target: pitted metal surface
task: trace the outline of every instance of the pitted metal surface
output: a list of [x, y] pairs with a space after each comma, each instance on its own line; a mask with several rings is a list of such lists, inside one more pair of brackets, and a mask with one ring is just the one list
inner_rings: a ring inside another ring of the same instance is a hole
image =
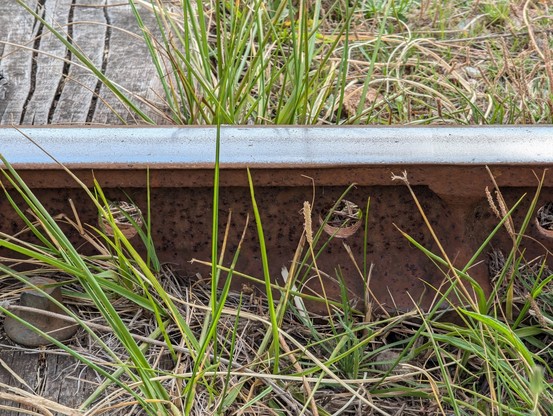
[[[489, 208], [485, 193], [485, 187], [494, 188], [483, 163], [442, 164], [431, 158], [424, 164], [422, 155], [416, 155], [420, 163], [402, 163], [396, 159], [393, 164], [371, 163], [371, 155], [366, 155], [367, 162], [329, 163], [318, 166], [303, 163], [308, 157], [307, 152], [283, 163], [262, 163], [248, 154], [240, 162], [223, 164], [221, 174], [220, 207], [221, 231], [228, 212], [233, 211], [227, 261], [232, 257], [248, 213], [253, 213], [245, 166], [251, 166], [268, 249], [271, 277], [281, 284], [281, 268], [290, 266], [303, 229], [302, 203], [313, 199], [312, 180], [315, 185], [313, 224], [317, 224], [318, 212], [336, 201], [350, 183], [358, 183], [346, 197], [361, 207], [371, 198], [368, 228], [368, 245], [364, 247], [362, 230], [345, 240], [361, 270], [365, 249], [368, 262], [373, 264], [370, 287], [372, 299], [387, 310], [410, 310], [414, 301], [426, 309], [432, 302], [438, 289], [447, 288], [447, 270], [439, 268], [420, 251], [408, 243], [399, 230], [408, 234], [425, 247], [439, 255], [439, 250], [423, 220], [407, 187], [400, 182], [391, 180], [391, 174], [405, 171], [432, 227], [448, 255], [457, 267], [462, 268], [499, 221]], [[189, 263], [191, 259], [209, 260], [211, 253], [211, 219], [213, 171], [207, 166], [212, 150], [209, 143], [204, 149], [204, 162], [174, 165], [151, 163], [150, 168], [153, 237], [161, 260], [174, 264], [185, 274], [209, 274], [209, 267]], [[82, 220], [90, 224], [96, 224], [97, 214], [85, 194], [66, 173], [51, 165], [27, 163], [18, 158], [19, 171], [52, 214], [70, 213], [69, 198], [75, 203]], [[91, 159], [85, 164], [72, 164], [76, 173], [90, 186], [94, 174], [110, 200], [125, 200], [128, 196], [146, 213], [146, 170], [142, 164], [135, 165], [117, 160], [92, 163]], [[546, 157], [542, 164], [518, 162], [510, 165], [505, 162], [490, 167], [509, 205], [525, 195], [524, 202], [513, 216], [516, 226], [521, 224], [543, 169], [552, 166], [553, 162]], [[364, 297], [364, 283], [340, 239], [328, 243], [317, 260], [318, 268], [329, 276], [324, 279], [325, 292], [335, 298], [340, 298], [339, 275], [344, 279], [352, 303], [361, 308]], [[237, 267], [238, 271], [262, 279], [260, 254], [255, 225], [251, 221]], [[505, 231], [501, 230], [469, 273], [489, 292], [489, 278], [486, 263], [488, 251], [499, 248], [508, 253], [512, 243]], [[553, 242], [538, 231], [532, 220], [524, 246], [528, 260], [553, 250]], [[0, 228], [7, 233], [17, 232], [23, 226], [10, 209], [6, 200], [0, 201]], [[547, 175], [538, 208], [552, 199], [553, 179]], [[306, 290], [320, 291], [318, 279], [313, 271], [305, 270]], [[487, 160], [502, 160], [500, 154], [486, 155]], [[436, 141], [440, 135], [430, 128], [426, 130]], [[235, 278], [236, 289], [249, 281]], [[282, 136], [302, 129], [282, 129]], [[69, 232], [77, 244], [80, 238], [76, 232]], [[537, 138], [549, 128], [537, 128]], [[171, 137], [179, 129], [169, 129], [165, 132]], [[161, 143], [157, 146], [160, 153], [168, 152]], [[367, 129], [355, 129], [368, 137]], [[187, 134], [202, 131], [193, 127]], [[445, 134], [452, 129], [435, 129]], [[525, 135], [525, 128], [515, 129]], [[453, 161], [460, 156], [450, 155]], [[106, 132], [99, 129], [100, 136]]]

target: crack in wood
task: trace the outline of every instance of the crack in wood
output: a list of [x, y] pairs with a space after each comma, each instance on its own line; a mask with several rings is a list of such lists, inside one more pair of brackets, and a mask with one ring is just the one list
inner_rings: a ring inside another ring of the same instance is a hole
[[[66, 54], [62, 70], [62, 75], [58, 84], [55, 95], [49, 110], [47, 120], [48, 124], [52, 123], [55, 111], [59, 102], [62, 92], [66, 82], [71, 64], [72, 55], [71, 50], [67, 48]], [[72, 0], [69, 10], [68, 16], [67, 33], [67, 41], [71, 44], [73, 44], [73, 31], [74, 11], [76, 3], [76, 0]]]
[[46, 378], [47, 370], [47, 361], [45, 351], [40, 351], [38, 358], [37, 367], [36, 382], [34, 388], [35, 394], [39, 395], [43, 395], [46, 387], [47, 376]]
[[[38, 66], [37, 59], [38, 57], [41, 39], [44, 28], [44, 24], [35, 17], [33, 27], [34, 29], [38, 26], [33, 44], [33, 48], [31, 65], [30, 84], [29, 91], [25, 100], [20, 117], [19, 124], [23, 124], [29, 102], [32, 100], [35, 91]], [[44, 19], [46, 11], [45, 8], [45, 4], [46, 0], [38, 0], [37, 5], [35, 10], [38, 15], [40, 13], [41, 18]]]
[[[7, 98], [9, 94], [9, 81], [5, 75], [4, 77], [4, 73], [3, 69], [0, 69], [0, 120], [1, 120], [5, 112], [7, 105]], [[3, 56], [3, 51], [0, 55], [1, 56]]]
[[[151, 107], [149, 97], [163, 97], [162, 86], [150, 57], [148, 49], [141, 40], [143, 35], [130, 6], [117, 0], [40, 0], [42, 6], [37, 6], [39, 0], [33, 0], [32, 10], [36, 17], [13, 3], [0, 1], [0, 34], [5, 30], [10, 42], [3, 45], [5, 50], [0, 62], [5, 79], [0, 81], [0, 87], [4, 86], [5, 99], [0, 101], [1, 124], [105, 124], [136, 123], [140, 122], [128, 107], [101, 82], [95, 74], [82, 65], [75, 53], [71, 52], [48, 29], [47, 23], [41, 24], [41, 19], [51, 24], [76, 48], [89, 58], [92, 64], [116, 85], [144, 111], [158, 122], [164, 122], [164, 117]], [[145, 12], [143, 19], [147, 27], [156, 29], [156, 20], [153, 14]]]
[[[107, 9], [108, 7], [108, 0], [105, 0], [104, 4], [103, 13], [106, 24], [106, 30], [104, 40], [104, 46], [102, 58], [101, 68], [101, 72], [105, 75], [109, 58], [110, 40], [112, 31], [111, 20]], [[97, 105], [100, 96], [100, 92], [102, 85], [102, 81], [98, 79], [96, 84], [87, 115], [86, 122], [90, 124], [93, 120]]]

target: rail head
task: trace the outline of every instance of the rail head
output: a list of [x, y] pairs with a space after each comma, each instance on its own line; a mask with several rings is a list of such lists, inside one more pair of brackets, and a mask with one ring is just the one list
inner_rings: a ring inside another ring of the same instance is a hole
[[[434, 127], [293, 127], [223, 126], [221, 130], [221, 186], [249, 186], [245, 167], [254, 169], [255, 186], [310, 186], [313, 182], [320, 186], [345, 186], [355, 183], [361, 186], [400, 185], [399, 181], [391, 182], [391, 173], [408, 171], [411, 184], [428, 186], [441, 195], [452, 193], [458, 196], [479, 195], [490, 184], [486, 166], [491, 167], [500, 186], [534, 186], [541, 170], [553, 167], [553, 126]], [[208, 187], [212, 185], [217, 127], [36, 127], [14, 128], [0, 128], [0, 153], [23, 175], [29, 186], [40, 188], [70, 188], [79, 186], [56, 161], [71, 169], [88, 185], [94, 176], [104, 187], [145, 187], [147, 182], [152, 187]], [[553, 186], [553, 178], [549, 174], [544, 186]], [[146, 168], [150, 169], [150, 181], [146, 180]]]
[[[460, 127], [438, 126], [412, 127], [368, 127], [364, 126], [324, 127], [223, 126], [221, 130], [221, 166], [228, 168], [261, 167], [265, 169], [304, 167], [350, 167], [392, 165], [524, 165], [545, 167], [553, 165], [553, 126], [474, 126]], [[12, 127], [0, 127], [0, 153], [12, 164], [20, 169], [56, 168], [56, 164], [44, 150], [66, 166], [99, 169], [158, 167], [195, 169], [212, 168], [214, 161], [217, 128], [211, 127], [22, 127], [19, 131]], [[32, 138], [33, 144], [22, 133]]]

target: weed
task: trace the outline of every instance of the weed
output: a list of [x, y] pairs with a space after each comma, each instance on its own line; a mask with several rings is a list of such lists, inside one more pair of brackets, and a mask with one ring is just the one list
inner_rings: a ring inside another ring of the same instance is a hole
[[[47, 22], [42, 22], [83, 65], [145, 122], [152, 123], [151, 113], [164, 114], [166, 123], [185, 124], [520, 124], [551, 122], [551, 89], [553, 78], [549, 29], [551, 6], [548, 2], [524, 2], [520, 6], [508, 1], [418, 1], [408, 0], [304, 1], [266, 2], [258, 0], [241, 1], [165, 2], [158, 0], [129, 0], [160, 81], [161, 89], [157, 94], [161, 105], [146, 111], [119, 86], [107, 79], [63, 32]], [[39, 20], [44, 20], [22, 1], [17, 1]]]
[[[209, 280], [184, 279], [158, 263], [150, 227], [150, 206], [145, 219], [129, 221], [136, 228], [148, 253], [145, 261], [117, 224], [99, 182], [92, 192], [70, 172], [113, 231], [113, 237], [95, 227], [84, 228], [78, 218], [52, 216], [4, 158], [5, 197], [22, 220], [24, 232], [15, 236], [1, 234], [0, 245], [20, 256], [0, 265], [2, 284], [25, 283], [36, 270], [54, 273], [77, 306], [65, 307], [66, 319], [78, 323], [91, 342], [93, 354], [83, 353], [76, 344], [65, 345], [49, 338], [58, 347], [106, 379], [79, 409], [86, 415], [103, 413], [166, 415], [191, 414], [422, 414], [551, 414], [553, 409], [551, 354], [551, 271], [545, 258], [533, 262], [525, 258], [523, 242], [543, 180], [518, 230], [510, 217], [519, 207], [520, 200], [509, 208], [496, 185], [498, 224], [463, 268], [455, 268], [421, 207], [416, 203], [440, 251], [434, 253], [404, 232], [406, 239], [440, 266], [450, 284], [444, 294], [436, 289], [436, 300], [428, 312], [418, 308], [392, 316], [371, 307], [370, 270], [366, 252], [357, 268], [366, 288], [366, 311], [351, 304], [344, 283], [340, 299], [328, 299], [323, 290], [310, 292], [306, 284], [310, 277], [343, 279], [340, 270], [320, 271], [317, 261], [333, 236], [324, 237], [323, 229], [349, 190], [345, 191], [316, 231], [311, 218], [312, 203], [303, 205], [304, 231], [283, 286], [269, 274], [261, 216], [255, 204], [254, 176], [249, 178], [264, 277], [246, 276], [235, 269], [241, 246], [233, 253], [230, 267], [223, 266], [229, 227], [222, 244], [218, 240], [219, 141], [215, 157], [211, 259], [193, 262], [212, 267]], [[231, 1], [179, 2], [129, 0], [160, 79], [167, 122], [182, 124], [440, 124], [533, 123], [550, 122], [553, 79], [547, 26], [552, 7], [542, 2], [526, 2], [520, 7], [509, 2], [425, 1]], [[495, 253], [494, 286], [490, 295], [471, 277], [470, 268], [503, 226], [514, 243], [506, 256]], [[19, 0], [22, 5], [48, 28], [75, 56], [146, 123], [153, 120], [53, 26]], [[265, 296], [239, 294], [229, 290], [232, 277], [238, 275], [265, 286]], [[96, 250], [96, 255], [83, 255], [62, 231], [61, 223], [77, 228], [80, 236]], [[306, 310], [305, 301], [322, 302], [325, 315], [319, 317]], [[462, 322], [443, 322], [438, 319], [445, 308]], [[1, 312], [14, 318], [15, 305], [1, 303]], [[72, 412], [49, 402], [41, 401], [53, 411]], [[146, 27], [146, 13], [155, 17], [156, 27]], [[369, 207], [367, 202], [364, 240], [367, 247]], [[33, 270], [19, 270], [21, 262]]]

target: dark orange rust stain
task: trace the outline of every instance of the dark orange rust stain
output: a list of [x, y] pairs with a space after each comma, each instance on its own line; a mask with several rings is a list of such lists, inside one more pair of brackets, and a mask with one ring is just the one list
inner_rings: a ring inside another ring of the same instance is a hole
[[[448, 256], [458, 268], [462, 268], [499, 221], [489, 209], [484, 190], [493, 186], [484, 166], [417, 166], [310, 168], [257, 167], [252, 171], [268, 249], [271, 275], [275, 281], [282, 284], [281, 267], [289, 268], [303, 229], [302, 203], [313, 198], [312, 177], [316, 186], [314, 224], [319, 210], [333, 203], [351, 182], [357, 183], [347, 198], [362, 207], [371, 198], [368, 228], [368, 245], [364, 247], [362, 230], [346, 240], [359, 267], [363, 270], [363, 256], [366, 249], [368, 262], [374, 264], [370, 287], [372, 299], [388, 310], [411, 310], [414, 300], [424, 308], [430, 307], [438, 289], [445, 290], [447, 268], [440, 269], [401, 235], [399, 229], [436, 254], [441, 253], [405, 184], [391, 180], [391, 172], [398, 174], [405, 170], [426, 215]], [[208, 276], [210, 268], [189, 262], [193, 258], [208, 261], [210, 257], [212, 192], [213, 172], [207, 168], [189, 169], [169, 167], [167, 169], [151, 168], [150, 173], [153, 237], [161, 260], [174, 264], [183, 274]], [[53, 215], [64, 213], [72, 217], [68, 199], [72, 199], [83, 222], [96, 225], [97, 213], [86, 195], [66, 173], [53, 169], [36, 170], [21, 168], [20, 173]], [[226, 262], [230, 262], [246, 220], [247, 213], [253, 213], [245, 169], [223, 168], [221, 175], [220, 206], [221, 234], [228, 211], [233, 213]], [[324, 278], [325, 293], [335, 298], [340, 298], [339, 274], [344, 280], [352, 303], [362, 310], [365, 284], [340, 240], [333, 240], [325, 247], [317, 261], [318, 267], [329, 276]], [[93, 170], [72, 168], [90, 187], [95, 176], [110, 199], [126, 199], [126, 194], [146, 212], [146, 168], [137, 166], [118, 169], [110, 166], [98, 166]], [[515, 212], [514, 221], [520, 227], [542, 171], [534, 167], [514, 166], [495, 166], [492, 170], [509, 205], [527, 194], [521, 207]], [[251, 220], [236, 270], [262, 280], [259, 244], [254, 224]], [[484, 255], [493, 248], [509, 252], [511, 245], [510, 237], [502, 229], [469, 273], [489, 292], [489, 280]], [[524, 243], [528, 260], [553, 250], [552, 242], [538, 233], [532, 221]], [[4, 197], [0, 204], [0, 226], [2, 231], [13, 234], [23, 226]], [[303, 269], [304, 290], [321, 291], [319, 279], [313, 270]], [[552, 199], [553, 179], [548, 175], [538, 206]], [[66, 227], [73, 241], [79, 246], [83, 243], [78, 234]], [[234, 286], [239, 289], [244, 281], [235, 277]], [[92, 247], [81, 246], [83, 251], [92, 253]], [[309, 305], [316, 310], [320, 305]]]

